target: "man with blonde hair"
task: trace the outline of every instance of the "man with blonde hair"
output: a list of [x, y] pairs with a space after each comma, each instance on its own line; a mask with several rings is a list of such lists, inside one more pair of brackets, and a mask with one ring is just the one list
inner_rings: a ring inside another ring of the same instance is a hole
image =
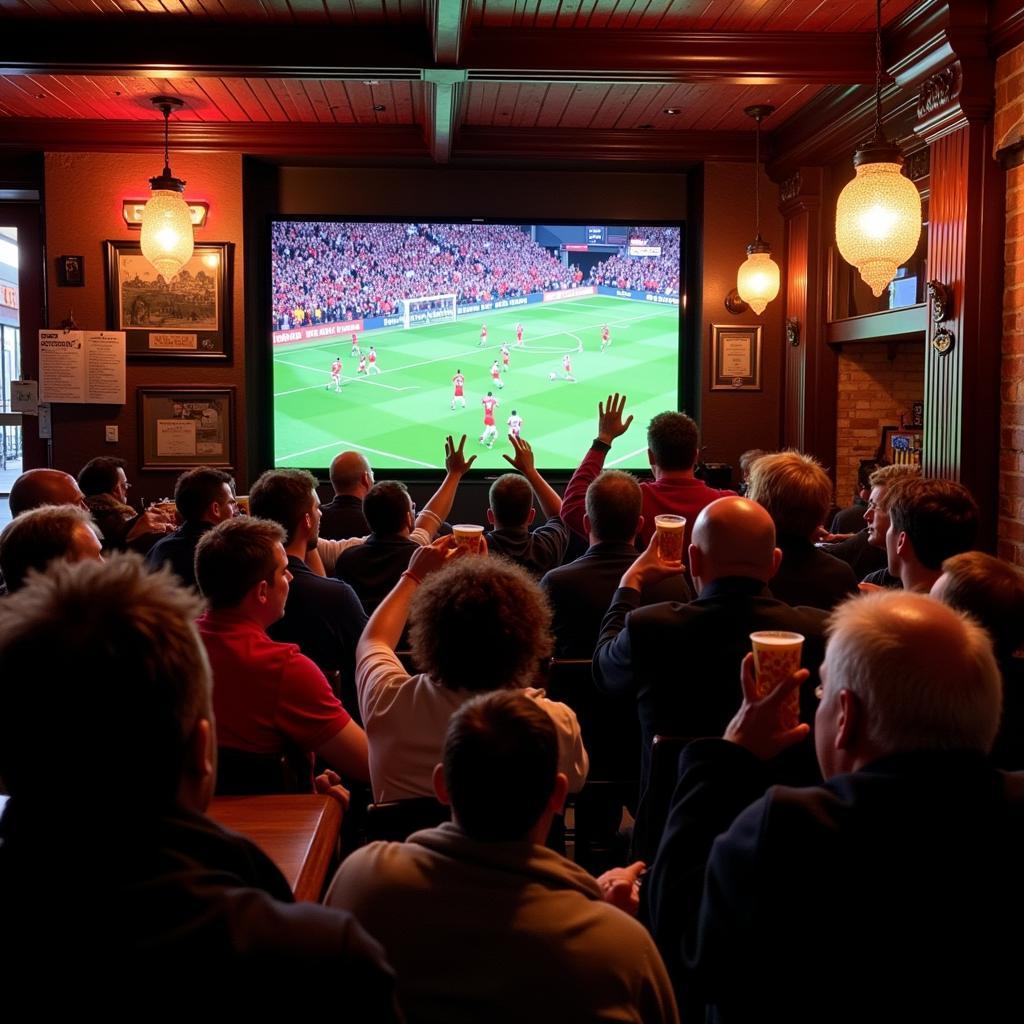
[[920, 466], [898, 465], [878, 467], [869, 477], [870, 490], [867, 508], [864, 515], [867, 531], [866, 535], [867, 545], [880, 553], [881, 563], [879, 568], [866, 574], [861, 581], [861, 590], [868, 590], [878, 587], [901, 589], [902, 585], [898, 577], [889, 574], [885, 539], [889, 524], [887, 495], [890, 487], [899, 480], [921, 477]]
[[[758, 700], [751, 656], [742, 665], [744, 701], [722, 738], [696, 741], [681, 756], [681, 780], [647, 891], [655, 937], [681, 989], [713, 1008], [720, 1019], [820, 1020], [825, 1006], [830, 1021], [984, 1019], [1001, 1014], [1018, 999], [1016, 966], [1024, 952], [1019, 922], [1024, 909], [1024, 883], [1018, 866], [1024, 853], [1024, 778], [997, 772], [986, 758], [1000, 721], [1001, 680], [988, 636], [971, 620], [924, 595], [884, 591], [843, 603], [832, 618], [813, 738], [825, 785], [801, 789], [770, 787], [773, 757], [808, 735], [809, 726], [780, 726], [780, 710], [802, 671], [766, 698]], [[798, 998], [781, 981], [799, 971]]]
[[791, 605], [803, 605], [829, 610], [856, 591], [857, 580], [847, 564], [815, 547], [814, 542], [832, 502], [832, 484], [821, 465], [811, 456], [795, 451], [766, 454], [755, 461], [751, 468], [748, 497], [762, 505], [770, 514], [775, 524], [778, 545], [782, 552], [781, 565], [769, 585], [773, 595]]

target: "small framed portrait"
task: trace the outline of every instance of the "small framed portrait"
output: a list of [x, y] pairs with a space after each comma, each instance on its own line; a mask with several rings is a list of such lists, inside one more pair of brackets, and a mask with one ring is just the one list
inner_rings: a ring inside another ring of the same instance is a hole
[[58, 285], [62, 287], [84, 287], [84, 258], [80, 255], [62, 255], [57, 257], [56, 264]]

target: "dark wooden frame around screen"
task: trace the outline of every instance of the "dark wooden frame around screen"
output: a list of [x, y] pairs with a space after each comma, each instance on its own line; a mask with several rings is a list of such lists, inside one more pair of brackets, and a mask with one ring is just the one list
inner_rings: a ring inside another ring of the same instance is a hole
[[[174, 319], [170, 324], [148, 323], [143, 327], [131, 325], [131, 317], [123, 316], [119, 258], [123, 256], [142, 258], [140, 241], [136, 240], [109, 240], [105, 242], [107, 302], [107, 319], [110, 330], [125, 330], [127, 358], [131, 360], [229, 360], [231, 353], [231, 309], [234, 244], [221, 242], [196, 243], [192, 260], [201, 262], [196, 270], [203, 270], [201, 263], [206, 258], [218, 260], [216, 269], [205, 271], [213, 276], [216, 295], [216, 310], [212, 323], [201, 321], [202, 326], [194, 326]], [[153, 342], [156, 335], [162, 336], [168, 344], [191, 344], [194, 348], [159, 347]], [[173, 292], [175, 277], [170, 286]]]
[[[202, 466], [229, 469], [235, 469], [235, 439], [234, 434], [235, 388], [138, 388], [138, 420], [141, 470], [179, 470]], [[221, 447], [220, 451], [159, 455], [158, 450], [158, 421], [176, 419], [199, 420], [196, 429], [196, 442], [211, 447], [219, 443]], [[200, 407], [216, 410], [218, 427], [214, 428], [203, 424]], [[216, 429], [217, 435], [202, 438], [198, 436], [200, 430], [207, 432]]]

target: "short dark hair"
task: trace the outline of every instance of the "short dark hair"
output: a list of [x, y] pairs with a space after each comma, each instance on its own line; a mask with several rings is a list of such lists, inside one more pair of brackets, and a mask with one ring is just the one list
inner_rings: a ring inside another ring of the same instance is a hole
[[119, 481], [118, 470], [125, 470], [127, 465], [125, 460], [117, 457], [109, 456], [101, 456], [92, 459], [85, 464], [79, 472], [77, 482], [83, 494], [87, 497], [103, 494], [111, 493]]
[[371, 530], [376, 534], [383, 535], [396, 534], [407, 526], [407, 515], [410, 508], [410, 500], [408, 491], [405, 485], [399, 481], [388, 480], [376, 483], [367, 493], [363, 499], [363, 513]]
[[304, 469], [285, 468], [267, 471], [260, 475], [250, 489], [249, 498], [250, 512], [252, 516], [276, 522], [286, 530], [286, 542], [290, 543], [303, 516], [310, 511], [317, 482], [311, 473]]
[[1024, 643], [1024, 573], [1019, 567], [980, 551], [968, 551], [950, 557], [942, 563], [942, 571], [946, 578], [941, 600], [948, 605], [972, 616], [987, 630], [993, 640], [997, 656], [1007, 658]]
[[482, 691], [531, 685], [541, 659], [551, 655], [551, 610], [537, 582], [521, 567], [499, 557], [467, 557], [455, 560], [429, 577], [413, 598], [410, 616], [410, 640], [416, 663], [438, 683], [452, 690]]
[[176, 800], [189, 737], [199, 719], [210, 716], [210, 672], [194, 622], [201, 603], [191, 591], [178, 586], [167, 570], [149, 573], [138, 555], [114, 553], [108, 562], [59, 563], [0, 602], [0, 775], [13, 796], [52, 800], [52, 760], [58, 750], [91, 785], [71, 788], [70, 797], [78, 807], [94, 800], [96, 793], [129, 797], [136, 812], [162, 812]]
[[276, 564], [276, 544], [285, 544], [285, 532], [279, 524], [266, 520], [248, 516], [223, 521], [203, 535], [197, 544], [195, 556], [195, 574], [198, 587], [213, 609], [237, 607], [253, 587], [263, 580], [272, 580]]
[[0, 569], [9, 592], [13, 593], [22, 587], [30, 570], [44, 571], [49, 563], [66, 556], [76, 530], [80, 526], [95, 529], [88, 513], [76, 506], [64, 505], [56, 506], [48, 505], [24, 512], [9, 523], [0, 535]]
[[636, 537], [642, 506], [642, 493], [636, 478], [620, 470], [605, 470], [596, 477], [587, 489], [585, 501], [586, 513], [590, 521], [592, 534], [600, 542], [632, 543]]
[[513, 528], [526, 525], [534, 500], [534, 492], [526, 479], [514, 473], [507, 473], [498, 477], [489, 489], [488, 501], [497, 525]]
[[211, 503], [219, 499], [222, 485], [226, 483], [233, 492], [235, 480], [227, 473], [218, 469], [207, 467], [197, 467], [181, 474], [176, 483], [174, 497], [177, 510], [183, 522], [193, 523], [199, 522]]
[[923, 566], [933, 571], [939, 570], [945, 559], [970, 549], [973, 545], [977, 531], [979, 516], [978, 506], [966, 487], [953, 481], [933, 478], [908, 477], [896, 480], [888, 486], [886, 497], [891, 526], [896, 532], [905, 532], [913, 547], [914, 553]]
[[461, 828], [473, 839], [490, 842], [522, 840], [539, 820], [551, 796], [558, 767], [558, 743], [556, 729], [549, 716], [531, 698], [519, 692], [503, 691], [473, 698], [455, 712], [449, 722], [443, 749], [444, 778], [455, 816]]
[[648, 425], [647, 443], [653, 457], [654, 464], [665, 471], [687, 470], [693, 467], [697, 458], [699, 433], [696, 422], [685, 413], [674, 411], [666, 411], [655, 416]]

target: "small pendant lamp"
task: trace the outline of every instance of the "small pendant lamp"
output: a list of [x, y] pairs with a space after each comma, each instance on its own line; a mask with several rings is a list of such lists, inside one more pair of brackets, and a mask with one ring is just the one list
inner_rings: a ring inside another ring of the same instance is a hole
[[761, 238], [760, 229], [759, 184], [760, 170], [760, 128], [762, 119], [773, 113], [775, 108], [770, 105], [756, 105], [745, 108], [744, 112], [755, 120], [757, 128], [755, 166], [755, 222], [756, 238], [747, 247], [747, 258], [737, 272], [737, 291], [741, 299], [749, 305], [759, 316], [766, 307], [778, 294], [780, 286], [780, 269], [771, 257], [771, 246]]

